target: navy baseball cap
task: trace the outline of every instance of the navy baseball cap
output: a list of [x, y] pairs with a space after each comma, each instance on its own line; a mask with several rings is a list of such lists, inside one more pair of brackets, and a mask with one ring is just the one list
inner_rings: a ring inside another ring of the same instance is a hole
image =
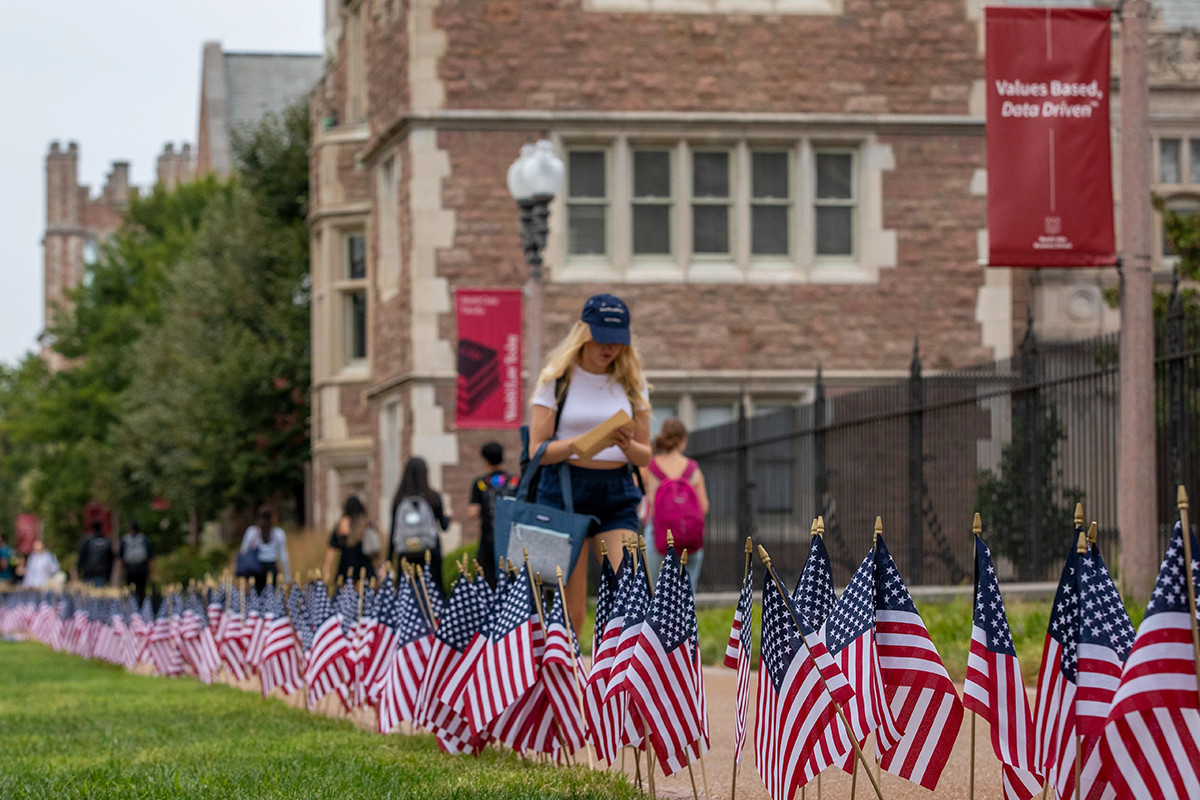
[[601, 344], [611, 344], [630, 345], [630, 316], [627, 306], [621, 299], [609, 294], [599, 294], [587, 299], [581, 315], [581, 320], [588, 324], [594, 341]]

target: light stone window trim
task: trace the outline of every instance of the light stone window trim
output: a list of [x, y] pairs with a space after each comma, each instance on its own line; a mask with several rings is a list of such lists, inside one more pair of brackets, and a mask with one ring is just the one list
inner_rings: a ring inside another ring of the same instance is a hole
[[[331, 286], [338, 296], [334, 311], [338, 316], [337, 325], [341, 373], [367, 373], [370, 351], [370, 340], [371, 298], [369, 288], [370, 265], [366, 249], [368, 240], [365, 227], [345, 227], [337, 229], [336, 241], [337, 251], [333, 260], [335, 271]], [[363, 330], [363, 351], [360, 357], [353, 352], [354, 301], [356, 296], [362, 296]], [[351, 276], [351, 242], [359, 236], [362, 241], [364, 262], [362, 276]]]
[[[567, 198], [557, 197], [551, 207], [549, 239], [546, 254], [550, 279], [558, 282], [709, 283], [872, 283], [878, 280], [880, 269], [896, 266], [896, 234], [883, 228], [882, 173], [894, 168], [891, 146], [879, 143], [873, 133], [847, 133], [784, 139], [774, 136], [735, 138], [702, 131], [683, 137], [664, 138], [618, 133], [602, 139], [593, 134], [577, 138], [557, 131], [551, 137], [567, 164], [570, 185], [570, 153], [579, 150], [600, 150], [606, 154], [606, 253], [585, 255], [570, 255], [567, 244]], [[633, 253], [634, 154], [647, 149], [670, 152], [670, 197], [663, 200], [670, 208], [670, 252], [666, 254], [637, 254]], [[852, 197], [831, 202], [852, 208], [852, 249], [850, 255], [816, 255], [816, 166], [818, 153], [849, 153], [852, 160]], [[730, 178], [728, 253], [722, 254], [693, 253], [693, 207], [722, 203], [720, 199], [693, 198], [693, 155], [705, 151], [728, 153]], [[753, 208], [761, 204], [787, 207], [787, 254], [753, 254]], [[756, 153], [786, 154], [788, 167], [787, 198], [753, 198], [753, 160]]]

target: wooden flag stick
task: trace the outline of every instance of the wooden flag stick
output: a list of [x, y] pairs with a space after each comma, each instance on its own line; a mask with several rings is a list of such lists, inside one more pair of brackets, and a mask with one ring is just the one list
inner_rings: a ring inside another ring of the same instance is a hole
[[533, 573], [529, 570], [528, 553], [526, 548], [522, 548], [522, 551], [528, 579], [536, 610], [543, 629], [545, 631], [545, 621], [539, 592], [535, 583]]
[[417, 590], [419, 606], [421, 597], [424, 598], [425, 607], [423, 610], [431, 627], [436, 630], [438, 626], [438, 621], [433, 616], [431, 603], [425, 583], [421, 566], [417, 564], [414, 569], [415, 575], [413, 581], [419, 589]]
[[689, 762], [687, 766], [694, 800], [698, 800], [698, 794], [691, 763]]
[[[974, 800], [976, 749], [976, 714], [970, 711], [971, 715], [970, 742], [970, 760], [969, 791], [968, 800]], [[974, 514], [972, 529], [973, 542], [981, 535], [982, 531], [981, 515], [978, 512]]]
[[[1081, 739], [1077, 725], [1074, 736], [1075, 744], [1074, 776], [1075, 784], [1075, 800], [1081, 800], [1081, 775], [1082, 753]], [[1083, 528], [1083, 519], [1082, 504], [1077, 504], [1075, 521], [1078, 536], [1076, 546], [1077, 554], [1083, 555], [1089, 552], [1088, 535]], [[1078, 720], [1077, 708], [1078, 704], [1078, 691], [1073, 699], [1075, 719]]]
[[1193, 659], [1196, 676], [1198, 692], [1200, 689], [1200, 637], [1196, 615], [1195, 579], [1192, 567], [1191, 532], [1189, 521], [1189, 504], [1187, 492], [1183, 485], [1179, 485], [1177, 495], [1182, 525], [1182, 535], [1184, 546], [1184, 553], [1185, 575], [1187, 586], [1189, 616], [1193, 649]]
[[[578, 656], [581, 648], [568, 614], [564, 614], [567, 629], [571, 638], [573, 666], [572, 670], [581, 720], [586, 729], [586, 718], [582, 686], [580, 682]], [[565, 598], [565, 589], [561, 566], [556, 566], [556, 578], [561, 598]], [[594, 761], [591, 744], [585, 737], [584, 745], [587, 752], [589, 769], [594, 769]]]
[[856, 791], [858, 767], [858, 763], [859, 762], [855, 761], [853, 770], [852, 775], [851, 796], [851, 800], [855, 800], [856, 795]]
[[[744, 585], [750, 569], [753, 549], [752, 537], [747, 536], [745, 544], [745, 553], [743, 579], [743, 585]], [[736, 800], [736, 792], [738, 764], [736, 758], [733, 763], [732, 774], [731, 800]], [[750, 658], [752, 654], [744, 653], [742, 658]], [[752, 620], [743, 620], [743, 624], [752, 624]], [[813, 525], [813, 529], [815, 532], [816, 521], [814, 518]]]
[[773, 567], [769, 556], [763, 546], [759, 544], [758, 549], [760, 557], [777, 588], [799, 634], [799, 639], [814, 661], [814, 666], [823, 688], [829, 696], [843, 724], [853, 746], [858, 761], [862, 762], [868, 778], [871, 782], [878, 800], [884, 800], [878, 785], [875, 781], [852, 729], [840, 705], [834, 701], [824, 676], [817, 665], [803, 633], [803, 629], [788, 600], [788, 596]]

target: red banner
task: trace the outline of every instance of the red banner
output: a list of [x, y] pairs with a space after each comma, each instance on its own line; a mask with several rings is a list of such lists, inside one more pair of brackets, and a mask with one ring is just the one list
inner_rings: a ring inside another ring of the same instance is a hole
[[1115, 265], [1109, 100], [1110, 78], [1110, 10], [1097, 8], [986, 8], [987, 155], [989, 262], [991, 266], [1053, 267]]
[[522, 358], [522, 290], [489, 290], [457, 289], [456, 294], [456, 309], [458, 333], [457, 376], [457, 427], [462, 428], [518, 428], [522, 418], [521, 374]]

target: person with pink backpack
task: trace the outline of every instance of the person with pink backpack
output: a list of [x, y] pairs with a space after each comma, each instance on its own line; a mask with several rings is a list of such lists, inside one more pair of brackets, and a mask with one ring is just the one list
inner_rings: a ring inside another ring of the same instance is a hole
[[664, 421], [660, 432], [653, 442], [654, 457], [643, 471], [647, 502], [645, 532], [647, 543], [647, 558], [652, 574], [657, 575], [667, 548], [667, 532], [671, 531], [676, 551], [688, 550], [687, 567], [694, 593], [702, 564], [705, 521], [709, 506], [703, 473], [696, 462], [684, 455], [687, 444], [687, 429], [680, 419], [670, 418]]

